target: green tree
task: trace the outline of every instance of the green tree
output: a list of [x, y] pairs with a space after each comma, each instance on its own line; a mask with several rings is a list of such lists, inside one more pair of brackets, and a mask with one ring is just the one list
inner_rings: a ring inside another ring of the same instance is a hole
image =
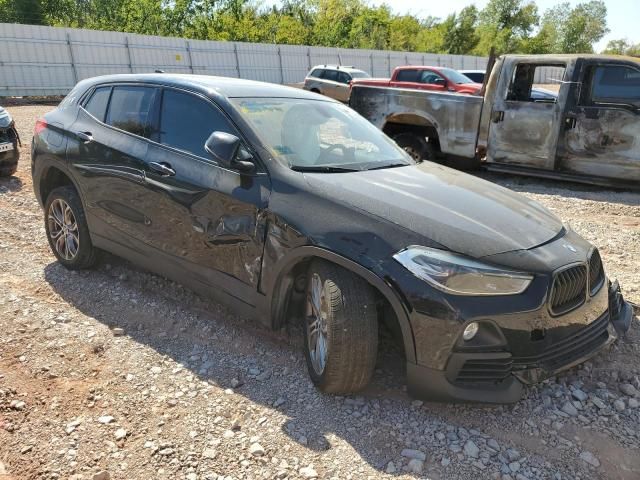
[[349, 38], [348, 45], [352, 48], [375, 49], [385, 49], [390, 48], [390, 36], [392, 16], [388, 6], [384, 5], [376, 8], [365, 7], [359, 11], [358, 15], [354, 17], [349, 34]]
[[446, 53], [455, 54], [466, 54], [472, 51], [479, 42], [479, 38], [476, 32], [476, 27], [478, 20], [478, 9], [473, 5], [464, 8], [459, 14], [454, 13], [446, 19], [443, 26], [444, 30], [444, 48]]
[[606, 20], [607, 11], [605, 4], [601, 1], [589, 1], [591, 2], [576, 5], [573, 9], [567, 1], [547, 10], [543, 16], [540, 29], [537, 35], [528, 42], [526, 50], [532, 53], [593, 53], [593, 44], [600, 40], [608, 31]]
[[640, 43], [636, 44], [632, 44], [626, 39], [610, 40], [605, 49], [602, 53], [606, 54], [621, 55], [640, 56]]
[[48, 24], [44, 11], [41, 0], [0, 0], [0, 22], [13, 23], [20, 23], [38, 25], [44, 25]]
[[522, 51], [523, 45], [528, 38], [539, 21], [538, 10], [536, 4], [522, 0], [490, 0], [487, 5], [479, 14], [478, 34], [480, 38], [474, 52], [481, 55], [487, 55], [493, 46], [497, 53], [510, 53]]

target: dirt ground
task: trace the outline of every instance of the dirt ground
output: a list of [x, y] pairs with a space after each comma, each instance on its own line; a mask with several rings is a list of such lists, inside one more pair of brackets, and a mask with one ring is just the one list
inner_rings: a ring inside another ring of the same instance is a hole
[[[29, 147], [34, 120], [53, 107], [40, 105], [11, 106], [24, 144], [17, 176], [0, 181], [0, 479], [90, 479], [94, 480], [331, 478], [340, 479], [390, 478], [471, 479], [640, 479], [640, 327], [637, 317], [628, 336], [590, 362], [527, 390], [525, 398], [515, 405], [487, 407], [422, 403], [405, 394], [403, 362], [392, 345], [383, 345], [372, 385], [358, 397], [325, 396], [316, 391], [307, 376], [299, 331], [272, 333], [175, 284], [108, 255], [96, 270], [72, 273], [58, 266], [49, 250], [44, 233], [43, 216], [32, 190]], [[515, 190], [547, 206], [600, 249], [609, 276], [619, 279], [626, 298], [640, 304], [640, 194], [565, 183], [481, 173], [485, 178]]]

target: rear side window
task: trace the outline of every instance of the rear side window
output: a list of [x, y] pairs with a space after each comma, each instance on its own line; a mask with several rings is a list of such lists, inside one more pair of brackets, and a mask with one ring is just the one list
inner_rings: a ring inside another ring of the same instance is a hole
[[110, 94], [111, 92], [111, 87], [100, 87], [95, 90], [84, 106], [84, 109], [99, 121], [104, 122], [106, 112]]
[[348, 74], [344, 72], [337, 72], [337, 81], [341, 83], [348, 84], [351, 80], [351, 76]]
[[203, 99], [191, 94], [165, 88], [163, 95], [160, 122], [160, 143], [202, 157], [209, 158], [209, 154], [204, 150], [204, 144], [213, 131], [219, 131], [236, 134], [226, 117], [215, 107]]
[[399, 71], [396, 77], [396, 81], [409, 82], [418, 82], [418, 77], [419, 71], [415, 69], [405, 69]]
[[113, 90], [108, 110], [106, 123], [114, 127], [146, 138], [150, 138], [151, 126], [151, 111], [156, 94], [158, 90], [152, 87], [134, 86], [115, 86]]
[[337, 81], [338, 72], [335, 70], [325, 70], [322, 77], [323, 79], [333, 81]]
[[594, 68], [592, 94], [593, 101], [605, 103], [629, 103], [636, 104], [640, 103], [640, 70], [625, 66], [605, 65], [607, 66], [599, 66]]
[[309, 75], [310, 77], [321, 78], [323, 70], [321, 69], [314, 69]]

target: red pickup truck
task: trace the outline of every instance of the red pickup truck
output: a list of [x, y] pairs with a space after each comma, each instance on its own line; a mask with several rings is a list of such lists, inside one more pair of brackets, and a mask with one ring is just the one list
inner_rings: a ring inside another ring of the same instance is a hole
[[477, 94], [480, 92], [482, 85], [474, 82], [466, 76], [451, 68], [426, 66], [401, 66], [394, 69], [391, 79], [367, 78], [353, 79], [352, 85], [368, 85], [378, 87], [393, 87], [426, 90], [455, 92], [467, 94]]

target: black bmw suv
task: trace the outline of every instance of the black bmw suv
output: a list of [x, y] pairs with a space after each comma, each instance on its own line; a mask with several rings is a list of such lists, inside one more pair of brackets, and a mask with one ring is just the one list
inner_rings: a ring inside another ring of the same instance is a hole
[[376, 361], [379, 325], [386, 324], [404, 347], [410, 393], [429, 399], [510, 403], [520, 398], [523, 383], [536, 382], [591, 357], [629, 328], [633, 312], [606, 276], [597, 250], [538, 204], [491, 183], [433, 163], [417, 164], [382, 133], [346, 106], [316, 94], [271, 84], [204, 76], [151, 74], [98, 77], [80, 82], [56, 109], [37, 121], [32, 148], [33, 186], [44, 211], [46, 232], [54, 256], [68, 269], [88, 268], [96, 263], [100, 249], [112, 252], [235, 307], [274, 329], [293, 319], [304, 321], [304, 348], [311, 380], [325, 392], [354, 393], [369, 383]]

